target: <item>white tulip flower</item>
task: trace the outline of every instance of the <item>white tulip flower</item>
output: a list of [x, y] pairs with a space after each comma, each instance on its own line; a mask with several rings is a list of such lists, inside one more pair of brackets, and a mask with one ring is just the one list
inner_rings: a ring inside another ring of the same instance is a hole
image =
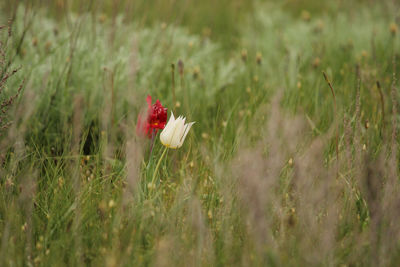
[[168, 122], [165, 127], [161, 133], [160, 138], [161, 143], [165, 146], [169, 148], [175, 149], [181, 147], [190, 129], [194, 123], [195, 122], [191, 122], [186, 124], [185, 123], [186, 118], [181, 116], [175, 119], [175, 118], [172, 112], [171, 111], [171, 116]]

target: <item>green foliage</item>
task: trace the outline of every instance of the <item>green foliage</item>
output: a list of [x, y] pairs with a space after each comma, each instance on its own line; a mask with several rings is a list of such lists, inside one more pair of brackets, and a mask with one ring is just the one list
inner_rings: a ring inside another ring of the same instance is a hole
[[[166, 265], [198, 266], [241, 265], [250, 266], [349, 265], [394, 265], [399, 257], [399, 243], [390, 236], [400, 232], [395, 223], [399, 212], [387, 212], [398, 207], [398, 150], [396, 132], [398, 85], [394, 79], [393, 62], [398, 62], [399, 32], [394, 30], [397, 6], [388, 2], [376, 3], [373, 9], [360, 2], [344, 3], [335, 0], [324, 6], [317, 1], [287, 1], [283, 4], [240, 1], [221, 1], [189, 2], [185, 8], [179, 9], [186, 1], [149, 1], [101, 1], [97, 4], [63, 0], [49, 2], [47, 9], [39, 5], [17, 6], [13, 27], [13, 44], [22, 44], [11, 47], [12, 67], [22, 66], [7, 86], [9, 95], [25, 79], [24, 93], [14, 111], [12, 126], [0, 140], [0, 265], [74, 266], [79, 265], [107, 266]], [[182, 148], [168, 151], [156, 174], [154, 169], [164, 149], [157, 138], [150, 153], [150, 140], [140, 140], [135, 133], [136, 117], [145, 106], [147, 93], [177, 115], [187, 116], [187, 121], [196, 121]], [[338, 110], [334, 113], [332, 94], [322, 75], [323, 70], [333, 84]], [[335, 140], [336, 122], [339, 129], [339, 144]], [[155, 187], [149, 183], [153, 176], [157, 178]], [[334, 153], [337, 146], [340, 158]]]

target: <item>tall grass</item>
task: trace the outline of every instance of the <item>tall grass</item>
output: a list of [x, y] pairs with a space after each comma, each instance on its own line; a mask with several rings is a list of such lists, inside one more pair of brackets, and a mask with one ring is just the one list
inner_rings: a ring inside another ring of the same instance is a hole
[[[11, 13], [2, 13], [1, 22], [7, 23], [7, 14], [15, 14], [12, 26], [13, 35], [2, 34], [3, 41], [12, 43], [5, 56], [12, 59], [9, 69], [22, 68], [7, 81], [1, 101], [16, 94], [21, 82], [26, 80], [9, 113], [11, 124], [7, 129], [1, 129], [0, 210], [0, 264], [7, 266], [37, 265], [46, 266], [130, 266], [135, 265], [176, 266], [298, 266], [309, 265], [396, 266], [399, 261], [399, 229], [398, 82], [398, 5], [389, 1], [369, 3], [376, 8], [371, 9], [361, 2], [345, 3], [333, 1], [326, 8], [313, 1], [299, 1], [292, 5], [260, 2], [222, 1], [214, 6], [207, 3], [191, 3], [179, 10], [181, 19], [169, 20], [164, 16], [173, 16], [176, 6], [185, 5], [184, 1], [170, 1], [156, 7], [141, 2], [109, 1], [82, 4], [78, 1], [57, 1], [48, 7], [23, 5], [9, 7]], [[158, 99], [170, 110], [196, 122], [182, 148], [169, 151], [158, 170], [156, 187], [148, 187], [163, 149], [157, 137], [152, 154], [149, 140], [140, 139], [135, 132], [136, 117], [146, 104], [147, 93]], [[131, 9], [144, 14], [136, 18], [126, 19]], [[202, 18], [215, 25], [202, 32], [204, 25]], [[322, 73], [326, 73], [330, 84], [326, 83]], [[334, 90], [334, 102], [329, 84]]]

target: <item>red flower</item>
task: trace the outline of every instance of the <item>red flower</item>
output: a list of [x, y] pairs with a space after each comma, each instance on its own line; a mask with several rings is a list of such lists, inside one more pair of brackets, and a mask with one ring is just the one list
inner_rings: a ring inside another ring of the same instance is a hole
[[139, 114], [137, 126], [136, 130], [139, 135], [147, 136], [148, 138], [152, 138], [153, 133], [156, 134], [159, 129], [164, 129], [167, 121], [167, 109], [162, 106], [158, 99], [152, 106], [152, 96], [148, 95], [146, 100], [148, 104], [147, 114], [144, 118], [143, 114]]

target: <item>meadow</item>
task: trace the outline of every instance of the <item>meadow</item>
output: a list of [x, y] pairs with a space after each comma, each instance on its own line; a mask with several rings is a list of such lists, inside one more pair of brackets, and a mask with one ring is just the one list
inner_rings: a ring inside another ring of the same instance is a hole
[[[283, 1], [239, 0], [204, 1], [184, 0], [21, 1], [1, 0], [0, 8], [0, 266], [400, 266], [399, 98], [400, 40], [400, 3], [396, 1], [287, 0]], [[166, 149], [160, 141], [161, 130], [152, 136], [141, 135], [138, 120], [148, 109], [147, 96], [167, 107], [168, 118], [181, 116], [194, 123], [181, 147]]]

